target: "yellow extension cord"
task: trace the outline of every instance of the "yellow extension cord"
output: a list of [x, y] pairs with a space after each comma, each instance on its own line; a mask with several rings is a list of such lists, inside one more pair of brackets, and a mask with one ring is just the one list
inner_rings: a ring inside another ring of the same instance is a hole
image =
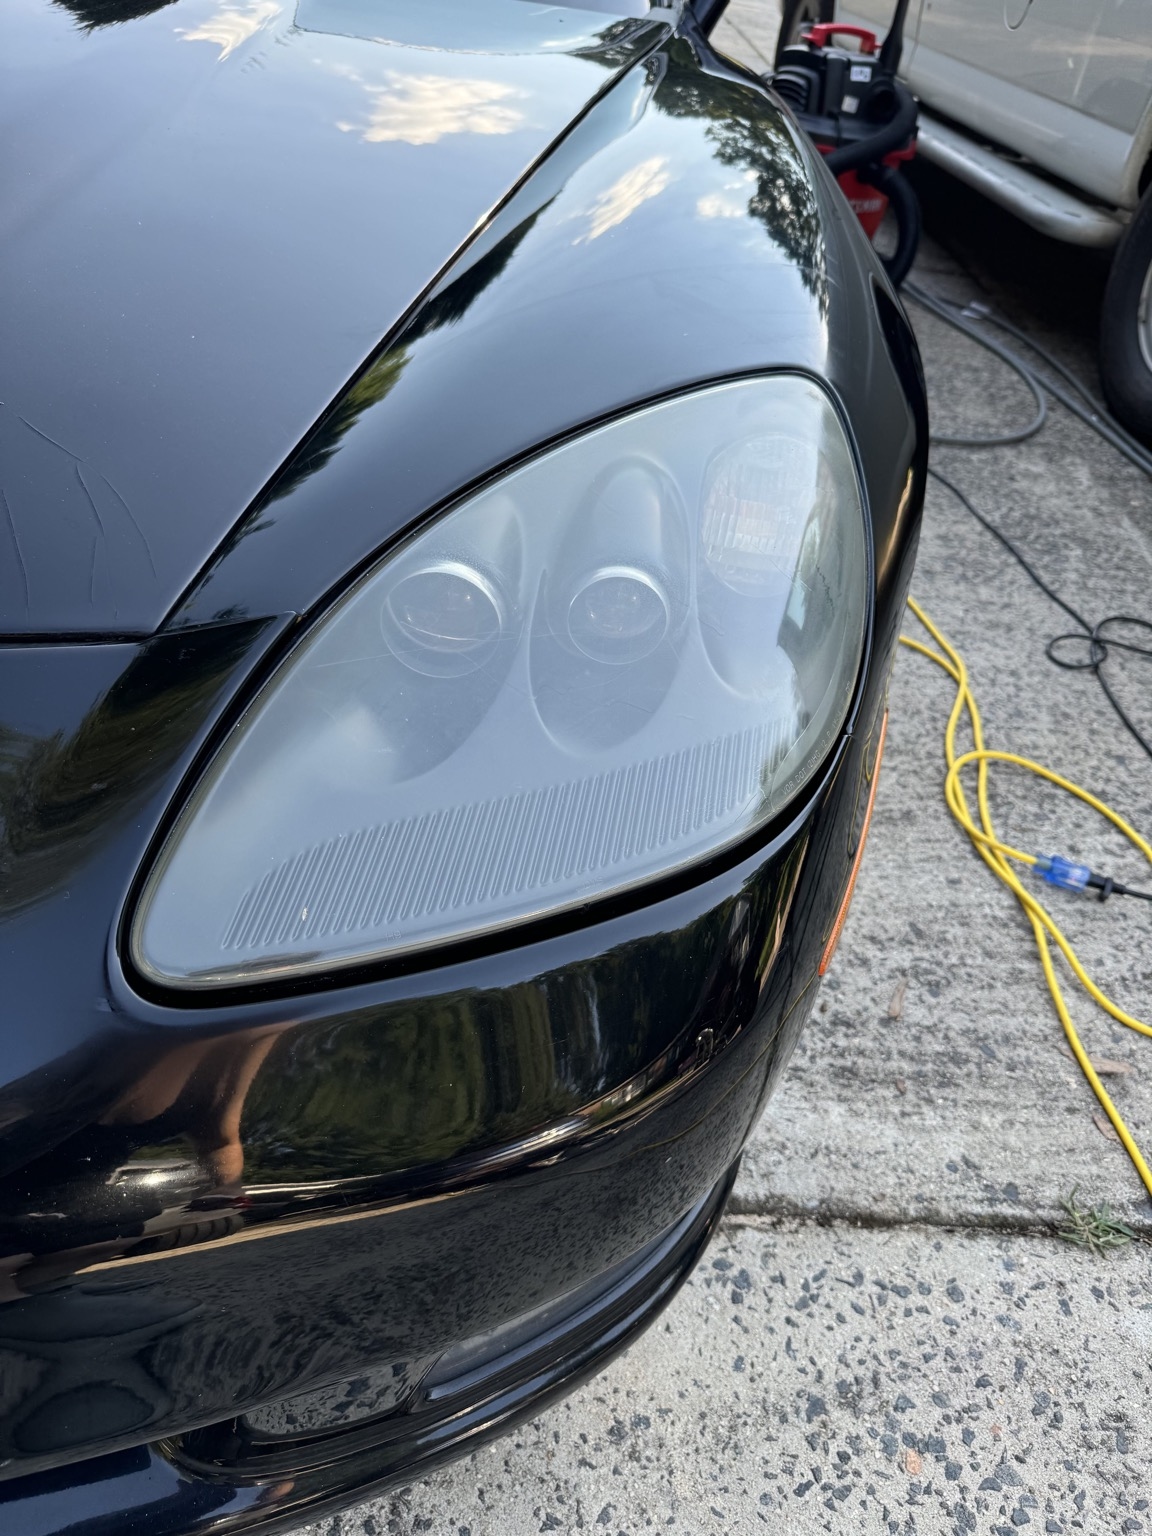
[[[1034, 865], [1037, 858], [1001, 842], [994, 833], [987, 796], [988, 763], [1011, 763], [1029, 770], [1084, 802], [1110, 821], [1152, 863], [1152, 846], [1115, 811], [1087, 791], [1032, 760], [1014, 754], [985, 749], [981, 719], [963, 660], [911, 597], [907, 605], [938, 646], [940, 651], [902, 634], [901, 643], [934, 662], [951, 676], [958, 686], [945, 734], [946, 775], [944, 796], [951, 811], [988, 867], [1013, 892], [1030, 920], [1050, 993], [1072, 1052], [1126, 1150], [1148, 1193], [1152, 1197], [1152, 1171], [1101, 1081], [1082, 1044], [1066, 1004], [1055, 968], [1048, 938], [1061, 950], [1077, 979], [1095, 1002], [1117, 1021], [1146, 1036], [1152, 1036], [1152, 1026], [1134, 1018], [1109, 999], [1089, 977], [1070, 944], [1049, 913], [1019, 879], [1008, 860]], [[977, 796], [980, 824], [975, 823], [962, 783], [963, 769], [977, 764]], [[974, 750], [956, 754], [956, 729], [965, 711], [969, 714]]]

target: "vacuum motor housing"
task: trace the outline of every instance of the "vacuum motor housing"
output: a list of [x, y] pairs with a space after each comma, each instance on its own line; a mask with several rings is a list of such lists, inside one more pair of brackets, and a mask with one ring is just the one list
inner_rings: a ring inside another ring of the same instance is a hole
[[[877, 36], [866, 28], [831, 23], [814, 25], [801, 35], [803, 40], [782, 50], [779, 66], [769, 80], [773, 90], [788, 104], [804, 130], [824, 155], [868, 141], [893, 120], [900, 106], [896, 88], [877, 51]], [[874, 237], [883, 219], [890, 198], [877, 186], [871, 185], [854, 170], [844, 170], [836, 178], [870, 240]], [[915, 127], [905, 142], [884, 154], [877, 162], [895, 169], [915, 155]], [[858, 50], [835, 47], [831, 39], [850, 35], [858, 41]]]

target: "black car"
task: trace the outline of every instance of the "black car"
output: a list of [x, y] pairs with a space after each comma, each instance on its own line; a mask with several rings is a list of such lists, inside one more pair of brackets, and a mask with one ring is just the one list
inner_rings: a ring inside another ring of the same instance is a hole
[[882, 752], [887, 680], [920, 523], [927, 437], [916, 346], [886, 277], [818, 156], [761, 82], [710, 49], [716, 4], [545, 6], [524, 0], [26, 0], [1, 0], [0, 111], [4, 135], [0, 427], [0, 1529], [12, 1536], [265, 1531], [336, 1507], [468, 1450], [593, 1372], [650, 1321], [692, 1267], [718, 1220], [743, 1147], [808, 1015], [851, 891]]

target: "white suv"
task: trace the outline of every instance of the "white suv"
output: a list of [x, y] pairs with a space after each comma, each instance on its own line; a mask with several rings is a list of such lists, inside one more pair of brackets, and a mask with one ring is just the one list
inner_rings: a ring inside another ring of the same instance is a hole
[[[901, 74], [922, 102], [920, 153], [1047, 234], [1082, 245], [1116, 248], [1101, 317], [1100, 368], [1106, 394], [1113, 411], [1145, 440], [1152, 440], [1152, 0], [910, 0]], [[785, 0], [780, 36], [790, 42], [808, 22], [833, 19], [885, 33], [895, 0]]]

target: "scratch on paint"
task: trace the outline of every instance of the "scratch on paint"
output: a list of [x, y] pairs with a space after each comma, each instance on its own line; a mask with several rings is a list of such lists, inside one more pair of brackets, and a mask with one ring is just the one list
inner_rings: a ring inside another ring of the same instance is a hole
[[[92, 493], [83, 476], [80, 465], [86, 461], [21, 415], [17, 418], [32, 432], [73, 459], [77, 477], [103, 538], [107, 544], [108, 533]], [[143, 545], [153, 577], [158, 575], [149, 539], [122, 495], [103, 472], [97, 471], [100, 478], [116, 500]], [[15, 541], [15, 533], [10, 511], [7, 518]], [[27, 590], [27, 577], [25, 572], [25, 586]]]
[[17, 534], [14, 520], [4, 490], [0, 487], [0, 502], [3, 506], [12, 541], [16, 551], [20, 567], [24, 591], [25, 608], [30, 607], [30, 591], [27, 567]]
[[102, 472], [99, 476], [104, 482], [120, 504], [123, 510], [142, 541], [154, 576], [158, 574], [157, 573], [149, 541], [145, 533], [135, 518], [123, 497]]
[[83, 477], [80, 467], [80, 460], [75, 460], [75, 466], [76, 476], [84, 492], [86, 498], [94, 516], [102, 538], [107, 539], [107, 533], [102, 519], [89, 489]]
[[[108, 541], [105, 526], [95, 502], [81, 472], [80, 461], [76, 460], [75, 465], [76, 475], [91, 508], [99, 530], [100, 538], [94, 540], [92, 549], [89, 600], [92, 605], [96, 603], [95, 592], [98, 557], [98, 550], [101, 545], [107, 550]], [[118, 606], [116, 607], [114, 616], [118, 615]]]
[[43, 439], [75, 459], [77, 457], [73, 453], [46, 433], [42, 431], [21, 415], [18, 419], [31, 430]]

